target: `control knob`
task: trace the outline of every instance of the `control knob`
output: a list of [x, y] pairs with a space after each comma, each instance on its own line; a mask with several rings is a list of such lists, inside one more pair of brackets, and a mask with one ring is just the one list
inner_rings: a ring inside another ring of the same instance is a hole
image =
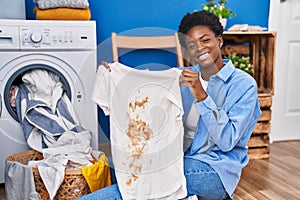
[[35, 43], [39, 43], [42, 39], [42, 35], [39, 33], [33, 33], [30, 35], [30, 39]]

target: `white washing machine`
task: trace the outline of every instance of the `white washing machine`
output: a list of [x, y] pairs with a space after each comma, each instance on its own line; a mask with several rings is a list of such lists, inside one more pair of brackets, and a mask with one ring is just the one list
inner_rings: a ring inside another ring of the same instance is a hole
[[63, 83], [74, 107], [80, 121], [84, 127], [92, 131], [93, 136], [92, 141], [92, 147], [98, 150], [98, 130], [97, 107], [95, 103], [91, 101], [91, 95], [96, 74], [97, 64], [97, 58], [96, 25], [95, 21], [62, 21], [30, 20], [0, 20], [0, 119], [0, 183], [4, 183], [4, 174], [5, 160], [9, 155], [27, 150], [29, 148], [24, 138], [23, 132], [15, 111], [11, 106], [9, 102], [9, 91], [12, 85], [19, 81], [23, 73], [34, 68], [39, 68], [48, 70], [58, 75]]

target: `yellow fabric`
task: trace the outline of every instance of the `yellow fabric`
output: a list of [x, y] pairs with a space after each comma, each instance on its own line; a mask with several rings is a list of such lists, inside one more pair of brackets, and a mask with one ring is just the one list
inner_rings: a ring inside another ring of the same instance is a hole
[[82, 174], [85, 178], [88, 184], [91, 191], [92, 192], [96, 191], [107, 186], [110, 186], [111, 184], [111, 177], [109, 163], [107, 157], [103, 154], [102, 154], [97, 162], [91, 166], [86, 166], [81, 169]]
[[91, 13], [89, 8], [84, 9], [72, 8], [66, 8], [60, 7], [62, 8], [44, 9], [40, 9], [37, 7], [34, 8], [34, 12], [36, 15], [36, 19], [39, 20], [90, 20], [91, 18]]

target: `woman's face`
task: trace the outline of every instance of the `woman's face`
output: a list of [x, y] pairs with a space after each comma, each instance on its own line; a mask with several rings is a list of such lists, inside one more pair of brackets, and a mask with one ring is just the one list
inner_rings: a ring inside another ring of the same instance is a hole
[[186, 40], [187, 49], [189, 53], [191, 58], [195, 64], [199, 64], [203, 69], [206, 68], [210, 67], [215, 66], [219, 69], [221, 69], [223, 65], [221, 51], [221, 47], [223, 43], [223, 38], [220, 36], [215, 36], [214, 32], [209, 29], [208, 27], [204, 26], [196, 26], [194, 27], [188, 31], [187, 35]]

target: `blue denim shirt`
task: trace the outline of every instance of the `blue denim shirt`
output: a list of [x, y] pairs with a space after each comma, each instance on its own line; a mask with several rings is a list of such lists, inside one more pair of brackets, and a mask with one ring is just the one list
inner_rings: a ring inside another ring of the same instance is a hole
[[[210, 165], [219, 175], [228, 194], [232, 197], [235, 189], [240, 179], [242, 169], [248, 162], [248, 150], [247, 143], [251, 135], [257, 121], [261, 114], [260, 106], [258, 100], [258, 94], [256, 81], [248, 74], [238, 69], [236, 69], [230, 60], [223, 60], [226, 65], [216, 74], [210, 77], [208, 84], [207, 91], [208, 96], [204, 101], [194, 103], [200, 113], [196, 131], [193, 142], [189, 150], [186, 150], [185, 157], [200, 160]], [[182, 98], [184, 111], [183, 121], [185, 121], [187, 116], [194, 101], [193, 95], [188, 87], [181, 87]], [[200, 73], [199, 66], [196, 65], [189, 68]]]

